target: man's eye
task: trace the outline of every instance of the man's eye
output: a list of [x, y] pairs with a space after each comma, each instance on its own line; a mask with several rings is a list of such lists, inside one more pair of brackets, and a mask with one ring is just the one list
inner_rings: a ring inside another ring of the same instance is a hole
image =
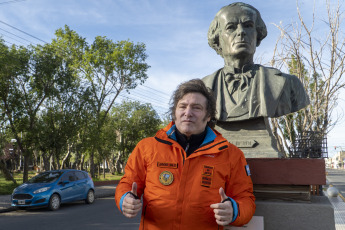
[[253, 28], [254, 27], [254, 23], [252, 22], [248, 22], [244, 24], [244, 27], [249, 28]]
[[236, 30], [236, 25], [228, 25], [226, 28], [228, 30], [232, 30], [230, 31], [235, 30]]

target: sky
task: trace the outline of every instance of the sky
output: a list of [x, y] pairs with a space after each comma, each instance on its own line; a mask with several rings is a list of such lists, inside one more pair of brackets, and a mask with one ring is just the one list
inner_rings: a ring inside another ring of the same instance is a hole
[[[122, 94], [119, 100], [126, 98], [152, 104], [159, 114], [163, 115], [168, 109], [170, 96], [179, 84], [190, 79], [201, 78], [214, 72], [224, 65], [223, 60], [207, 43], [207, 33], [209, 25], [220, 8], [235, 1], [226, 0], [109, 0], [0, 0], [0, 35], [9, 45], [13, 44], [26, 46], [30, 44], [41, 44], [52, 41], [55, 31], [67, 25], [91, 44], [96, 36], [104, 36], [114, 41], [129, 40], [135, 43], [145, 43], [148, 56], [146, 61], [150, 67], [147, 73], [149, 77], [143, 86], [140, 86], [129, 94]], [[254, 59], [265, 65], [272, 58], [274, 46], [280, 34], [274, 24], [281, 24], [287, 25], [298, 20], [296, 1], [276, 0], [243, 0], [243, 2], [250, 4], [259, 10], [268, 30], [268, 35], [257, 48]], [[321, 32], [325, 25], [322, 21], [326, 18], [324, 0], [299, 0], [299, 8], [307, 22], [311, 23], [313, 8], [315, 3], [317, 29]], [[341, 147], [345, 150], [344, 117], [328, 135], [329, 155], [334, 155]], [[335, 113], [342, 114], [345, 96], [343, 96]], [[333, 146], [340, 146], [336, 151]], [[339, 1], [345, 6], [344, 0]]]

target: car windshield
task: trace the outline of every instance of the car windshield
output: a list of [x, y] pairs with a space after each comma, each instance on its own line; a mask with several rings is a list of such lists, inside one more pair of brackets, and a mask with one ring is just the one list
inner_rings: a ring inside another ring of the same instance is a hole
[[62, 172], [44, 172], [34, 177], [27, 182], [30, 183], [50, 183], [55, 181], [61, 176]]

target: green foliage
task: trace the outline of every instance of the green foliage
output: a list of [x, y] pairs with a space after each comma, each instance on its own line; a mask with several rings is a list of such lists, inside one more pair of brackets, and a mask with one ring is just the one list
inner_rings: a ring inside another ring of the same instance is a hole
[[[0, 195], [8, 195], [12, 194], [12, 193], [15, 188], [23, 183], [23, 173], [13, 173], [13, 176], [14, 178], [17, 182], [17, 184], [15, 184], [11, 181], [6, 180], [3, 174], [0, 171], [0, 185], [1, 183], [0, 190]], [[34, 174], [37, 172], [31, 171], [29, 172], [28, 173], [28, 178], [31, 178], [36, 175]]]
[[[82, 159], [89, 160], [93, 165], [94, 153], [99, 162], [108, 158], [117, 151], [118, 143], [117, 122], [109, 113], [114, 104], [117, 97], [122, 91], [135, 88], [138, 84], [142, 84], [148, 77], [146, 73], [149, 66], [145, 61], [147, 57], [145, 44], [141, 43], [135, 44], [129, 40], [115, 42], [105, 37], [97, 36], [90, 45], [81, 35], [66, 26], [55, 31], [56, 38], [50, 43], [42, 45], [24, 47], [6, 46], [3, 40], [0, 40], [0, 109], [2, 146], [8, 139], [15, 138], [19, 149], [26, 159], [42, 157], [47, 169], [50, 158], [54, 160], [56, 164], [53, 168], [58, 168], [62, 158], [67, 161], [71, 159], [82, 164]], [[137, 130], [128, 133], [127, 142], [135, 142], [140, 137], [146, 136], [148, 127], [144, 127], [137, 121]], [[145, 115], [159, 118], [149, 105], [142, 107], [136, 105], [139, 110], [146, 110], [141, 113], [135, 111], [133, 116], [152, 122]], [[27, 178], [27, 168], [24, 168], [24, 182]], [[155, 122], [152, 127], [157, 127]], [[132, 133], [138, 133], [138, 137]], [[132, 137], [137, 139], [130, 141]], [[93, 168], [91, 164], [91, 175]]]
[[117, 149], [123, 153], [122, 158], [125, 161], [133, 150], [137, 143], [144, 138], [152, 136], [157, 132], [160, 126], [161, 121], [157, 113], [155, 112], [150, 104], [141, 104], [136, 101], [123, 101], [121, 105], [114, 107], [111, 115], [114, 120], [114, 125], [120, 136], [120, 140], [117, 144]]

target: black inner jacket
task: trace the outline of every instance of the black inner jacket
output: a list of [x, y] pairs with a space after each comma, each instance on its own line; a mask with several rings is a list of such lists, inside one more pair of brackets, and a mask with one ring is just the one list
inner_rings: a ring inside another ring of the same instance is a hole
[[186, 135], [182, 134], [176, 127], [176, 135], [177, 141], [183, 148], [187, 154], [187, 157], [191, 155], [195, 150], [199, 148], [199, 147], [203, 142], [206, 136], [207, 131], [206, 127], [205, 129], [202, 133], [193, 135], [191, 135], [189, 139], [188, 139]]

